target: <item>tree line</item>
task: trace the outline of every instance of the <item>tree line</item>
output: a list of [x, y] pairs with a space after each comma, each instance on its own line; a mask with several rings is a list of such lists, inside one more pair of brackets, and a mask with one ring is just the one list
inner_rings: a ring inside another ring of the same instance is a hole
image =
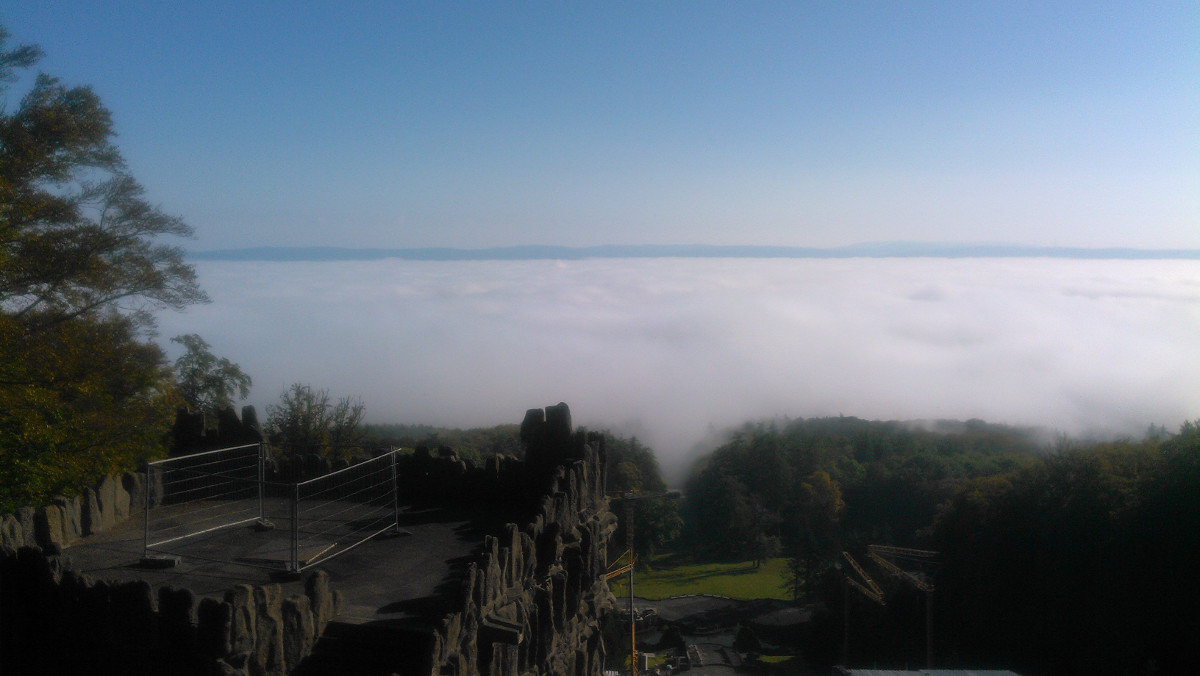
[[696, 555], [711, 558], [749, 557], [759, 560], [785, 553], [792, 561], [794, 591], [798, 599], [838, 558], [839, 551], [908, 537], [930, 524], [940, 504], [949, 499], [964, 480], [1009, 471], [1035, 462], [1042, 451], [1035, 431], [973, 421], [962, 423], [946, 421], [921, 424], [871, 421], [844, 417], [747, 424], [731, 432], [729, 440], [697, 464], [687, 484], [688, 545]]
[[839, 555], [847, 550], [864, 562], [870, 543], [939, 551], [936, 562], [913, 568], [934, 586], [935, 653], [937, 666], [1012, 669], [1024, 675], [1194, 673], [1200, 670], [1200, 590], [1194, 581], [1200, 554], [1200, 423], [1185, 423], [1174, 436], [1157, 427], [1144, 440], [1091, 443], [1059, 441], [1049, 447], [1035, 431], [975, 421], [918, 425], [840, 417], [745, 425], [699, 465], [688, 483], [683, 544], [696, 558], [759, 559], [782, 554], [789, 560], [787, 585], [797, 600], [822, 609], [805, 650], [810, 661], [828, 665], [842, 660], [843, 608], [849, 608], [850, 663], [899, 666], [924, 663], [925, 600], [920, 592], [876, 569], [875, 577], [884, 583], [886, 606], [876, 605], [844, 582], [851, 572]]
[[939, 608], [936, 617], [945, 635], [945, 645], [962, 659], [989, 664], [1006, 663], [1021, 674], [1200, 674], [1200, 587], [1196, 581], [1200, 554], [1200, 423], [1188, 422], [1173, 437], [1090, 445], [1066, 450], [1020, 471], [968, 481], [940, 510], [928, 534], [928, 542], [942, 552], [943, 568], [938, 572]]

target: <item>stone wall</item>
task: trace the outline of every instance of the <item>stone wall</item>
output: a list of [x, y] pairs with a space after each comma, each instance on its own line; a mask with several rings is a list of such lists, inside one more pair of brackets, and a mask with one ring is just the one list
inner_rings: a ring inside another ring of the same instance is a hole
[[177, 410], [176, 418], [171, 431], [172, 439], [171, 456], [186, 455], [203, 451], [259, 442], [264, 439], [255, 408], [251, 406], [244, 406], [240, 418], [231, 405], [216, 412], [214, 421], [203, 413], [193, 413], [185, 407]]
[[38, 508], [26, 507], [20, 508], [17, 513], [0, 515], [0, 553], [12, 556], [23, 546], [37, 547], [51, 554], [57, 554], [77, 539], [106, 531], [143, 508], [146, 487], [145, 474], [130, 472], [120, 476], [105, 476], [94, 486], [86, 489], [82, 495], [71, 498], [58, 496], [47, 505]]
[[606, 545], [617, 524], [604, 495], [605, 456], [602, 435], [571, 430], [570, 415], [565, 404], [528, 412], [521, 432], [528, 453], [524, 462], [500, 458], [485, 470], [497, 480], [496, 491], [541, 486], [530, 493], [541, 502], [529, 524], [509, 524], [503, 536], [485, 538], [484, 550], [478, 561], [470, 565], [463, 579], [458, 610], [447, 614], [436, 633], [433, 659], [434, 673], [443, 675], [582, 674], [601, 676], [605, 657], [599, 624], [599, 610], [611, 606], [613, 600], [604, 578]]
[[177, 674], [181, 676], [214, 674], [283, 676], [308, 655], [324, 627], [338, 613], [339, 596], [330, 589], [327, 574], [319, 571], [307, 579], [305, 594], [283, 598], [280, 585], [237, 585], [219, 601], [207, 598], [199, 600], [191, 590], [166, 587], [154, 591], [146, 581], [116, 583], [94, 580], [71, 569], [68, 555], [47, 555], [37, 548], [27, 546], [0, 558], [0, 672], [8, 674], [108, 674], [134, 675]]
[[[604, 579], [606, 545], [617, 524], [604, 495], [605, 459], [603, 436], [572, 428], [569, 408], [561, 405], [528, 411], [521, 430], [527, 458], [494, 457], [481, 468], [462, 461], [451, 450], [417, 452], [404, 460], [399, 472], [402, 495], [421, 503], [502, 502], [532, 516], [523, 524], [509, 523], [501, 535], [485, 537], [479, 557], [466, 568], [457, 602], [432, 631], [428, 655], [407, 656], [406, 663], [427, 665], [431, 674], [488, 675], [543, 674], [602, 675], [605, 658], [598, 613], [613, 602]], [[117, 584], [94, 580], [73, 570], [61, 550], [77, 538], [103, 530], [137, 510], [147, 491], [143, 474], [130, 474], [102, 481], [79, 498], [57, 500], [45, 507], [0, 518], [0, 672], [18, 674], [103, 673], [124, 674], [285, 674], [301, 665], [339, 606], [339, 594], [329, 589], [327, 574], [318, 572], [308, 579], [305, 594], [285, 598], [279, 585], [237, 585], [220, 600], [199, 599], [188, 589], [161, 588], [155, 592], [146, 581]]]

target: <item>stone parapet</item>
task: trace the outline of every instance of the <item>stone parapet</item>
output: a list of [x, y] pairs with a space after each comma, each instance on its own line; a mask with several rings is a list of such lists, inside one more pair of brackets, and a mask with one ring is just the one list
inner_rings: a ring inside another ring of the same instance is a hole
[[604, 437], [570, 429], [570, 412], [564, 403], [542, 412], [536, 409], [528, 412], [521, 429], [527, 452], [525, 463], [501, 458], [486, 469], [493, 477], [507, 477], [508, 487], [538, 485], [540, 489], [530, 493], [540, 504], [529, 524], [509, 524], [502, 536], [485, 538], [483, 553], [467, 570], [462, 582], [459, 609], [447, 615], [436, 633], [432, 664], [438, 674], [581, 674], [602, 676], [605, 656], [599, 628], [599, 609], [612, 606], [613, 599], [604, 579], [607, 543], [616, 527], [616, 517], [609, 511], [604, 492]]
[[141, 509], [145, 499], [145, 473], [129, 472], [122, 475], [105, 476], [93, 486], [86, 488], [81, 495], [70, 497], [57, 496], [48, 504], [37, 508], [27, 507], [20, 508], [17, 513], [0, 515], [0, 553], [14, 555], [23, 546], [37, 547], [51, 554], [57, 554], [80, 538], [107, 531]]
[[187, 588], [162, 587], [155, 592], [145, 580], [120, 583], [94, 580], [71, 569], [68, 555], [48, 555], [35, 547], [23, 546], [14, 554], [0, 555], [0, 627], [0, 672], [16, 674], [231, 674], [284, 676], [310, 653], [324, 626], [339, 612], [340, 595], [330, 589], [327, 574], [320, 570], [308, 577], [305, 594], [284, 597], [279, 585], [239, 585], [225, 594], [224, 600], [201, 599]]

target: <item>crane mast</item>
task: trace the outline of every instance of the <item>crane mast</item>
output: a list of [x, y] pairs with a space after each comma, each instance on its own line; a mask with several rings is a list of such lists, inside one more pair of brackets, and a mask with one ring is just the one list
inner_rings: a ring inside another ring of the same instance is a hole
[[[888, 573], [899, 578], [925, 594], [926, 604], [926, 660], [928, 669], [933, 669], [933, 598], [934, 586], [917, 575], [902, 568], [888, 558], [929, 562], [934, 560], [940, 553], [933, 551], [882, 545], [868, 545], [868, 555], [873, 562]], [[845, 578], [848, 587], [853, 586], [868, 598], [882, 606], [885, 602], [883, 591], [860, 564], [846, 551], [841, 554], [862, 579], [861, 583], [848, 574]], [[848, 660], [849, 606], [847, 591], [843, 653], [843, 661]]]
[[626, 541], [630, 562], [626, 565], [605, 575], [605, 579], [611, 579], [628, 572], [630, 637], [631, 645], [630, 650], [631, 676], [637, 676], [636, 623], [634, 609], [634, 509], [637, 501], [656, 499], [678, 499], [681, 495], [679, 491], [674, 490], [662, 492], [642, 493], [632, 490], [627, 492], [610, 494], [615, 500], [623, 503], [626, 522]]

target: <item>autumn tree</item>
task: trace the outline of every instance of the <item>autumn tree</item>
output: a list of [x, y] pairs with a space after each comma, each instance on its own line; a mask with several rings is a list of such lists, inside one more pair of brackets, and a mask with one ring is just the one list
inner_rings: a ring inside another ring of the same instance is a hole
[[365, 405], [358, 397], [343, 397], [333, 403], [327, 389], [315, 389], [309, 384], [295, 383], [282, 393], [278, 404], [268, 406], [267, 433], [272, 443], [287, 455], [294, 457], [307, 454], [348, 456], [360, 448], [365, 439], [362, 421], [365, 414]]
[[165, 451], [165, 436], [173, 406], [170, 370], [162, 350], [148, 341], [155, 310], [178, 309], [207, 300], [178, 247], [163, 243], [160, 238], [191, 236], [190, 226], [147, 202], [143, 189], [132, 176], [114, 143], [111, 115], [89, 87], [71, 87], [46, 74], [38, 74], [14, 108], [8, 106], [10, 87], [43, 56], [37, 46], [8, 47], [9, 33], [0, 26], [0, 354], [0, 462], [4, 475], [0, 488], [0, 508], [43, 501], [55, 493], [74, 493], [99, 473], [132, 467], [137, 461]]
[[181, 396], [194, 411], [210, 414], [233, 405], [235, 393], [241, 400], [248, 396], [253, 380], [235, 363], [226, 358], [218, 357], [211, 352], [211, 346], [197, 334], [187, 334], [174, 337], [170, 340], [185, 347], [185, 352], [174, 363], [175, 378]]

